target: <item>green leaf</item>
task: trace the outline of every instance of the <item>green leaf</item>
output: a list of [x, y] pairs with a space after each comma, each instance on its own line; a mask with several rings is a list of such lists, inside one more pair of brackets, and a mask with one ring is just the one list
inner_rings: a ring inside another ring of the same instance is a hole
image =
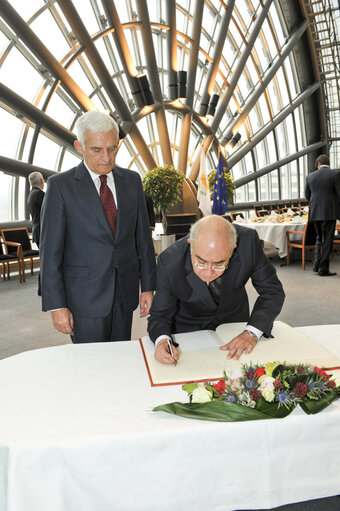
[[206, 403], [184, 403], [177, 402], [161, 405], [154, 408], [153, 411], [163, 411], [172, 414], [188, 418], [203, 420], [226, 422], [257, 420], [283, 417], [289, 414], [290, 410], [285, 409], [285, 413], [280, 409], [278, 409], [279, 412], [277, 416], [268, 414], [261, 410], [250, 408], [240, 405], [223, 401], [214, 401]]
[[190, 383], [188, 384], [184, 384], [182, 387], [182, 389], [188, 393], [190, 395], [196, 389], [198, 385], [196, 384]]
[[339, 398], [339, 389], [329, 389], [323, 396], [316, 400], [313, 399], [305, 398], [299, 403], [301, 407], [306, 414], [314, 414], [318, 413], [330, 405], [334, 401]]

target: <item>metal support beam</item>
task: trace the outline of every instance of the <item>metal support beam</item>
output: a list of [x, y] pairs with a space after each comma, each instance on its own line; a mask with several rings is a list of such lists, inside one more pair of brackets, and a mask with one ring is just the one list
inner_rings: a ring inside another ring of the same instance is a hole
[[196, 0], [195, 11], [193, 22], [192, 34], [191, 38], [192, 40], [189, 58], [189, 64], [187, 86], [186, 106], [191, 110], [184, 114], [182, 121], [181, 132], [180, 138], [181, 142], [178, 155], [178, 168], [182, 174], [186, 174], [188, 155], [188, 150], [190, 138], [193, 114], [192, 113], [193, 104], [198, 63], [198, 58], [200, 46], [200, 40], [202, 21], [203, 16], [204, 4], [201, 0]]
[[225, 113], [227, 107], [236, 87], [252, 49], [265, 20], [273, 0], [266, 0], [262, 10], [257, 18], [252, 31], [245, 45], [244, 51], [239, 60], [235, 70], [233, 70], [232, 76], [228, 87], [220, 100], [218, 107], [211, 125], [212, 132], [216, 132]]
[[307, 21], [305, 19], [291, 36], [283, 49], [281, 54], [271, 67], [263, 79], [262, 83], [253, 91], [243, 108], [241, 113], [236, 119], [231, 127], [221, 141], [221, 144], [225, 143], [232, 138], [233, 135], [238, 132], [240, 127], [258, 100], [261, 95], [267, 87], [269, 83], [272, 79], [287, 57], [291, 52], [306, 30], [308, 25]]
[[75, 153], [77, 152], [74, 148], [73, 143], [76, 137], [71, 131], [64, 127], [39, 109], [0, 82], [0, 100], [7, 105], [17, 113], [25, 117], [50, 134], [57, 139], [70, 150]]
[[[213, 89], [214, 84], [218, 70], [221, 57], [224, 45], [227, 35], [232, 14], [234, 8], [235, 0], [230, 0], [227, 5], [224, 14], [222, 21], [221, 21], [219, 33], [214, 47], [214, 52], [212, 58], [213, 59], [208, 71], [207, 75], [205, 79], [205, 83], [202, 89], [202, 99], [205, 97], [211, 96]], [[205, 115], [206, 111], [201, 113], [199, 115]], [[201, 4], [203, 2], [198, 2]], [[203, 4], [202, 7], [203, 10]], [[202, 101], [201, 104], [202, 107]]]
[[81, 18], [73, 3], [69, 0], [57, 0], [58, 3], [78, 39], [85, 48], [86, 54], [101, 82], [104, 88], [122, 121], [124, 121], [123, 130], [130, 135], [146, 165], [149, 168], [154, 168], [156, 165], [151, 153], [145, 141], [135, 123], [127, 106], [118, 89], [115, 85], [109, 72], [102, 59]]
[[136, 78], [137, 74], [137, 70], [130, 51], [119, 16], [114, 3], [110, 0], [102, 0], [102, 2], [106, 16], [110, 25], [115, 29], [112, 35], [124, 69], [136, 106], [142, 108], [145, 104], [143, 98], [142, 91]]
[[281, 111], [275, 118], [260, 130], [252, 137], [250, 141], [243, 145], [238, 151], [234, 153], [231, 157], [227, 158], [227, 165], [229, 170], [237, 163], [244, 158], [247, 153], [251, 150], [271, 132], [278, 125], [290, 114], [307, 99], [317, 90], [320, 88], [320, 83], [316, 82], [305, 90], [305, 91], [295, 98], [295, 100]]
[[176, 0], [166, 0], [167, 24], [169, 28], [167, 34], [167, 45], [168, 67], [168, 97], [170, 101], [176, 100], [178, 98], [177, 59], [177, 48], [176, 25]]
[[0, 15], [42, 64], [48, 69], [51, 74], [59, 79], [63, 88], [67, 91], [77, 104], [81, 108], [85, 110], [98, 110], [90, 99], [71, 77], [59, 62], [39, 39], [35, 33], [13, 8], [8, 0], [1, 0], [1, 6]]
[[47, 181], [48, 176], [49, 177], [57, 173], [55, 171], [43, 168], [33, 165], [29, 163], [14, 159], [3, 156], [0, 155], [0, 170], [4, 173], [17, 177], [23, 177], [27, 178], [31, 172], [40, 172]]
[[154, 99], [162, 106], [156, 110], [156, 119], [160, 141], [160, 146], [164, 163], [170, 166], [173, 165], [173, 160], [171, 152], [171, 147], [163, 102], [163, 97], [159, 78], [159, 74], [152, 36], [151, 27], [147, 4], [145, 0], [136, 0], [137, 11], [143, 27], [141, 31], [144, 52], [148, 66], [149, 79]]
[[269, 165], [250, 174], [239, 179], [234, 181], [235, 186], [238, 188], [252, 181], [256, 180], [260, 177], [269, 173], [307, 154], [317, 150], [326, 145], [326, 141], [321, 141], [310, 145], [303, 149]]

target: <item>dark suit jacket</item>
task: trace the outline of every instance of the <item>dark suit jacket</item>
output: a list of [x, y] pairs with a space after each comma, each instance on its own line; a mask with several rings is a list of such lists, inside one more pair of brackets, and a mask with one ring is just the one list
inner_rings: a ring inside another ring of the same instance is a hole
[[340, 199], [340, 172], [336, 170], [333, 170], [328, 167], [324, 166], [313, 172], [308, 175], [306, 180], [305, 195], [309, 202], [309, 221], [316, 221], [337, 220], [338, 206]]
[[[158, 256], [157, 287], [148, 322], [148, 330], [150, 338], [154, 341], [161, 335], [207, 329], [214, 329], [219, 325], [225, 323], [246, 321], [269, 336], [271, 332], [273, 322], [281, 310], [285, 295], [274, 268], [269, 262], [264, 253], [256, 231], [242, 226], [235, 226], [238, 236], [237, 245], [230, 260], [229, 266], [222, 276], [222, 286], [220, 299], [218, 307], [209, 291], [207, 284], [200, 279], [193, 271], [190, 254], [190, 247], [187, 241], [188, 236], [178, 241]], [[259, 294], [251, 314], [249, 314], [249, 304], [245, 286], [249, 278]]]
[[27, 205], [29, 213], [32, 219], [32, 237], [33, 241], [39, 246], [40, 236], [40, 214], [42, 205], [45, 195], [44, 191], [41, 188], [33, 186], [30, 191], [27, 200]]
[[118, 210], [116, 236], [114, 237], [103, 208], [101, 201], [91, 177], [85, 166], [82, 162], [77, 167], [49, 178], [46, 195], [42, 209], [41, 242], [40, 246], [41, 258], [42, 302], [42, 310], [48, 310], [67, 307], [76, 315], [91, 317], [104, 317], [111, 312], [114, 298], [115, 278], [117, 272], [124, 305], [127, 310], [135, 310], [139, 301], [139, 282], [142, 291], [151, 291], [155, 289], [155, 257], [140, 176], [136, 172], [116, 166], [112, 171], [116, 189]]

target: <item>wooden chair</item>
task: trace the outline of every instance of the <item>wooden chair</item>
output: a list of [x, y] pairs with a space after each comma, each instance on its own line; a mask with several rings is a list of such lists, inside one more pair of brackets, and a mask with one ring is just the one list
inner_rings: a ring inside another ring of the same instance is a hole
[[256, 210], [256, 215], [259, 217], [266, 216], [270, 214], [269, 210], [265, 209], [261, 209], [263, 210]]
[[[305, 226], [304, 231], [286, 231], [287, 243], [287, 265], [291, 264], [290, 263], [290, 248], [292, 247], [297, 248], [302, 250], [302, 269], [305, 270], [305, 258], [307, 249], [313, 249], [313, 260], [314, 258], [314, 252], [316, 240], [316, 234], [314, 226], [312, 222], [307, 222]], [[300, 239], [296, 240], [291, 239], [291, 236], [297, 233], [303, 234]]]
[[231, 223], [234, 221], [234, 217], [233, 214], [227, 214], [223, 215], [223, 217], [224, 218]]
[[[9, 281], [10, 278], [10, 263], [17, 263], [20, 283], [22, 283], [22, 249], [19, 243], [0, 241], [0, 265], [2, 266], [2, 270], [3, 280], [6, 280], [6, 274]], [[6, 247], [13, 247], [16, 249], [16, 253], [6, 254], [3, 248], [3, 244], [6, 251]]]
[[[8, 255], [14, 255], [17, 250], [17, 244], [21, 244], [22, 253], [22, 257], [21, 259], [22, 263], [21, 267], [22, 271], [22, 279], [25, 283], [25, 268], [24, 264], [25, 260], [29, 260], [31, 268], [31, 274], [33, 274], [33, 260], [39, 258], [39, 250], [32, 249], [31, 240], [30, 240], [28, 231], [26, 227], [21, 227], [19, 228], [14, 228], [4, 229], [0, 230], [2, 238], [5, 243], [6, 251]], [[15, 246], [12, 245], [14, 242]]]

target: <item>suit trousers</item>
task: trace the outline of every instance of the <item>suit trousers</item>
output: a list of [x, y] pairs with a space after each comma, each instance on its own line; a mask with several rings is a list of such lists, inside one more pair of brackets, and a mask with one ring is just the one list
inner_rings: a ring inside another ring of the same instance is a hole
[[93, 318], [89, 317], [73, 316], [74, 322], [74, 334], [71, 338], [73, 343], [109, 342], [131, 340], [131, 333], [133, 314], [133, 310], [126, 310], [123, 305], [118, 278], [116, 274], [115, 284], [115, 288], [113, 306], [111, 313], [107, 316]]
[[316, 239], [315, 250], [314, 269], [323, 272], [329, 272], [329, 260], [332, 248], [336, 222], [335, 220], [328, 220], [326, 221], [314, 221], [314, 225], [317, 235]]

